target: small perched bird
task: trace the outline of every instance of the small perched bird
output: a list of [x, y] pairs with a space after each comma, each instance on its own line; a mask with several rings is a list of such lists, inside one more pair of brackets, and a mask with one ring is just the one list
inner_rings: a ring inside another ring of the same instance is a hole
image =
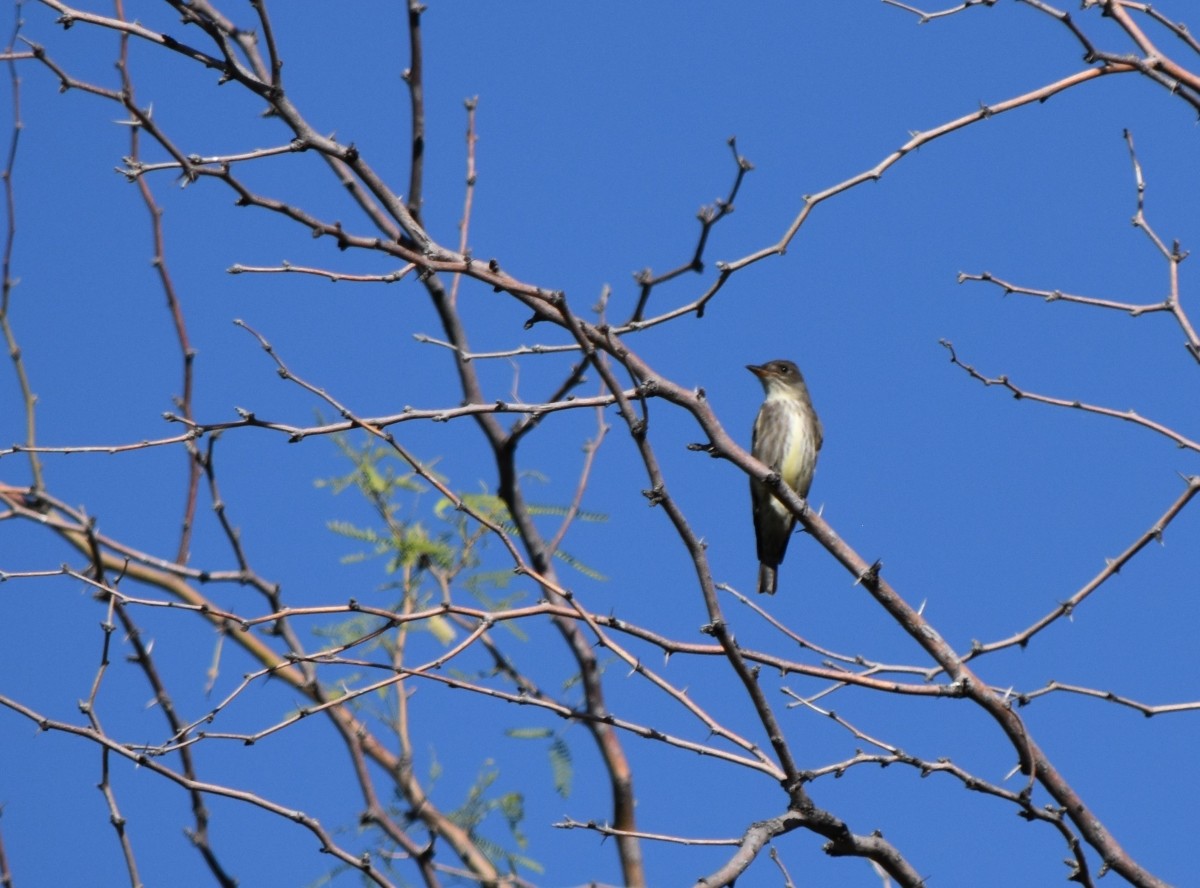
[[[808, 496], [823, 436], [822, 426], [815, 412], [801, 372], [792, 361], [774, 360], [762, 365], [748, 365], [747, 369], [760, 379], [765, 392], [765, 399], [755, 419], [751, 454], [778, 473], [784, 483], [803, 498]], [[777, 586], [777, 570], [784, 557], [796, 518], [774, 495], [772, 489], [762, 482], [752, 477], [750, 487], [759, 563], [758, 593], [774, 594]]]

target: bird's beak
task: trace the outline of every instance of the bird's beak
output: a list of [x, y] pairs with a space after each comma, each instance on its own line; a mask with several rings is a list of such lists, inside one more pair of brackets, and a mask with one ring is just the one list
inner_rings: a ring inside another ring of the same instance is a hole
[[746, 368], [757, 377], [761, 379], [770, 374], [766, 367], [756, 365], [746, 365]]

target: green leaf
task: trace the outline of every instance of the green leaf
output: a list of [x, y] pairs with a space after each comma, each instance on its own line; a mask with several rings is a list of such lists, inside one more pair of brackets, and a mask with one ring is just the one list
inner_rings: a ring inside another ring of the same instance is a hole
[[530, 727], [528, 728], [511, 728], [504, 730], [507, 736], [518, 739], [545, 739], [553, 736], [553, 731], [548, 728]]
[[589, 578], [599, 582], [607, 581], [607, 577], [596, 570], [584, 564], [573, 556], [566, 552], [559, 550], [555, 552], [555, 557], [563, 561], [580, 573]]
[[498, 805], [520, 847], [524, 848], [527, 844], [527, 840], [519, 831], [518, 827], [524, 816], [523, 794], [518, 792], [511, 792], [501, 795], [498, 801]]
[[434, 616], [423, 622], [436, 640], [444, 646], [448, 646], [455, 638], [457, 633], [454, 626], [448, 620], [441, 616]]
[[555, 737], [549, 748], [549, 756], [555, 789], [562, 798], [568, 798], [571, 792], [573, 779], [573, 766], [569, 747], [561, 737]]

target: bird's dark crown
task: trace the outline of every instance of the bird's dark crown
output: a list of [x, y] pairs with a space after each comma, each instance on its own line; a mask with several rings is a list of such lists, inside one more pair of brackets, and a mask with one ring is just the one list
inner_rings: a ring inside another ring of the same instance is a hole
[[774, 378], [785, 380], [802, 380], [802, 375], [794, 362], [783, 359], [776, 359], [761, 365], [747, 365], [747, 369], [761, 379]]

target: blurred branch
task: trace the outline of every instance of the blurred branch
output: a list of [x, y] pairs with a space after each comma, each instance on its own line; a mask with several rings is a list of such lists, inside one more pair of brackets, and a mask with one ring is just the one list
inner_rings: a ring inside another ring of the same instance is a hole
[[[111, 455], [179, 444], [202, 437], [234, 429], [249, 428], [269, 429], [287, 435], [292, 444], [307, 438], [341, 434], [359, 427], [351, 420], [302, 426], [261, 419], [251, 411], [242, 410], [243, 417], [239, 420], [211, 423], [193, 423], [188, 431], [180, 435], [122, 444], [100, 445], [26, 446], [16, 445], [0, 450], [0, 458], [24, 452], [40, 454], [106, 454]], [[611, 394], [586, 397], [569, 396], [565, 400], [532, 404], [497, 401], [485, 404], [468, 404], [457, 407], [421, 409], [407, 408], [404, 412], [380, 417], [362, 417], [360, 422], [382, 429], [402, 423], [423, 420], [441, 423], [463, 417], [471, 417], [483, 414], [519, 414], [531, 417], [562, 411], [608, 406], [615, 402]], [[187, 420], [173, 414], [163, 414], [166, 421], [188, 424]]]
[[[1151, 79], [1168, 88], [1172, 94], [1178, 95], [1196, 109], [1200, 111], [1200, 76], [1177, 63], [1159, 49], [1136, 23], [1127, 10], [1144, 6], [1144, 4], [1131, 4], [1124, 0], [1106, 0], [1101, 5], [1105, 16], [1110, 17], [1121, 27], [1143, 54], [1142, 69]], [[1173, 29], [1177, 36], [1180, 32], [1181, 26]]]
[[[486, 610], [447, 602], [403, 614], [387, 608], [371, 606], [353, 599], [346, 603], [304, 607], [288, 606], [251, 617], [220, 608], [208, 602], [193, 603], [147, 599], [124, 594], [66, 567], [47, 571], [0, 572], [0, 581], [68, 576], [95, 588], [106, 597], [114, 594], [125, 605], [191, 611], [224, 624], [225, 630], [245, 632], [262, 625], [304, 617], [363, 615], [377, 617], [382, 623], [374, 630], [361, 632], [346, 643], [320, 651], [297, 654], [295, 660], [316, 663], [365, 643], [391, 629], [444, 616], [461, 618], [463, 628], [473, 632], [479, 624], [510, 625], [544, 616], [581, 621], [657, 646], [666, 656], [724, 657], [721, 645], [678, 641], [621, 618], [583, 610], [579, 605], [557, 605], [544, 601], [533, 605]], [[951, 685], [938, 685], [929, 681], [906, 683], [876, 676], [894, 671], [912, 671], [913, 667], [872, 666], [862, 672], [852, 672], [844, 668], [807, 664], [745, 647], [742, 655], [749, 661], [785, 675], [794, 674], [897, 695], [928, 697], [963, 697], [963, 691]], [[702, 713], [699, 717], [710, 734], [728, 733], [714, 720]], [[639, 659], [628, 661], [633, 674], [650, 675]], [[506, 667], [516, 685], [530, 694], [535, 692]], [[189, 731], [224, 707], [235, 694], [190, 727]], [[754, 745], [736, 735], [726, 735], [749, 751]], [[607, 647], [612, 642], [606, 633], [596, 632]], [[829, 692], [823, 691], [804, 699], [813, 702]], [[675, 693], [686, 699], [687, 692], [674, 688]], [[102, 537], [96, 536], [100, 545], [107, 546]], [[271, 663], [262, 676], [270, 675]]]
[[883, 0], [884, 4], [912, 13], [920, 18], [918, 24], [924, 24], [937, 19], [957, 14], [975, 6], [993, 6], [998, 0], [965, 0], [956, 6], [939, 11], [925, 11], [913, 6], [908, 5], [897, 0]]
[[1153, 229], [1145, 215], [1145, 194], [1146, 188], [1141, 165], [1137, 157], [1131, 132], [1125, 130], [1123, 134], [1130, 155], [1136, 191], [1136, 212], [1132, 219], [1133, 226], [1141, 230], [1168, 265], [1169, 286], [1167, 295], [1162, 302], [1137, 304], [1069, 294], [1056, 290], [1034, 289], [1013, 284], [985, 272], [978, 274], [959, 273], [958, 283], [973, 281], [990, 283], [1001, 288], [1006, 295], [1012, 293], [1034, 296], [1049, 302], [1060, 301], [1125, 312], [1134, 317], [1156, 312], [1165, 311], [1170, 313], [1186, 336], [1186, 347], [1193, 358], [1200, 362], [1200, 338], [1181, 302], [1179, 280], [1179, 267], [1189, 254], [1182, 250], [1177, 240], [1170, 249]]
[[[3, 172], [0, 176], [3, 182], [6, 224], [3, 252], [0, 262], [0, 331], [4, 338], [9, 357], [12, 361], [23, 407], [25, 432], [24, 443], [26, 447], [34, 447], [36, 440], [36, 396], [30, 383], [22, 353], [17, 341], [10, 317], [13, 291], [17, 283], [13, 273], [13, 253], [17, 234], [14, 176], [21, 133], [24, 127], [21, 115], [21, 80], [14, 61], [18, 56], [12, 53], [12, 45], [20, 38], [21, 16], [17, 14], [9, 41], [7, 63], [11, 92], [12, 114], [11, 135]], [[36, 453], [29, 453], [29, 464], [34, 490], [42, 490], [45, 486], [41, 463]]]
[[[642, 322], [647, 303], [653, 288], [690, 271], [699, 273], [704, 271], [703, 257], [709, 236], [714, 226], [734, 210], [734, 201], [746, 174], [754, 168], [752, 163], [737, 152], [736, 137], [730, 137], [727, 142], [732, 152], [736, 167], [734, 181], [726, 198], [719, 198], [711, 205], [703, 206], [697, 214], [700, 225], [699, 237], [690, 260], [672, 270], [656, 275], [648, 268], [636, 273], [634, 278], [640, 289], [637, 305], [627, 324], [632, 325]], [[703, 317], [703, 305], [697, 312], [698, 317]]]
[[413, 263], [408, 263], [397, 271], [383, 275], [372, 275], [338, 272], [317, 268], [293, 265], [285, 261], [282, 265], [271, 267], [260, 267], [235, 264], [226, 270], [231, 274], [256, 273], [270, 274], [285, 273], [297, 273], [327, 278], [332, 282], [395, 283], [407, 277], [417, 266]]
[[383, 888], [393, 888], [393, 884], [373, 865], [368, 857], [350, 854], [338, 845], [316, 819], [299, 810], [282, 806], [251, 792], [195, 780], [166, 766], [159, 759], [136, 752], [102, 732], [97, 732], [91, 725], [82, 726], [51, 719], [5, 695], [0, 695], [0, 705], [31, 721], [42, 731], [60, 732], [99, 745], [106, 755], [124, 759], [131, 764], [161, 776], [188, 790], [239, 801], [259, 808], [305, 828], [319, 840], [321, 852], [333, 855], [345, 865], [357, 870], [367, 879]]
[[[55, 510], [72, 516], [73, 523], [64, 522], [22, 505], [11, 490], [0, 485], [0, 499], [17, 515], [37, 521], [92, 558], [98, 576], [104, 571], [116, 571], [128, 579], [156, 587], [188, 605], [211, 624], [227, 632], [229, 637], [266, 668], [259, 674], [282, 680], [317, 704], [313, 711], [326, 712], [344, 738], [354, 737], [354, 745], [387, 773], [398, 773], [399, 760], [341, 700], [328, 700], [323, 689], [296, 662], [295, 655], [280, 655], [258, 637], [241, 629], [243, 620], [224, 613], [185, 581], [185, 576], [204, 581], [216, 580], [217, 574], [172, 564], [133, 551], [94, 532], [73, 510], [43, 494], [44, 502]], [[482, 879], [495, 881], [500, 878], [493, 864], [475, 845], [465, 831], [449, 821], [436, 806], [429, 802], [415, 812], [421, 821], [453, 848], [455, 853]], [[153, 769], [188, 789], [225, 795], [252, 802], [275, 812], [278, 806], [250, 795], [198, 782], [159, 765]], [[42, 717], [15, 701], [0, 696], [0, 703], [40, 722]], [[120, 743], [121, 753], [143, 764], [154, 760]], [[50, 728], [75, 733], [87, 731], [58, 723], [49, 723]], [[252, 574], [240, 579], [269, 589], [266, 583]], [[289, 817], [307, 826], [307, 818], [291, 810]], [[104, 736], [90, 737], [108, 747], [116, 744]]]
[[[584, 382], [584, 375], [587, 365], [586, 361], [580, 361], [570, 367], [563, 380], [555, 389], [550, 396], [546, 403], [580, 402], [581, 401], [570, 393]], [[546, 415], [543, 411], [527, 412], [514, 423], [503, 445], [505, 449], [512, 451], [523, 437], [535, 429]], [[597, 406], [597, 410], [616, 402], [616, 395], [605, 395], [602, 387], [596, 398], [604, 398], [606, 403]], [[558, 545], [550, 545], [552, 552]], [[601, 428], [607, 427], [601, 420]]]
[[989, 105], [982, 105], [979, 109], [924, 132], [915, 132], [910, 139], [873, 167], [814, 194], [806, 195], [803, 207], [776, 244], [757, 250], [734, 261], [717, 263], [719, 274], [711, 286], [693, 303], [644, 322], [637, 327], [662, 323], [674, 317], [695, 311], [698, 315], [707, 303], [721, 290], [731, 275], [766, 258], [783, 254], [815, 209], [822, 203], [867, 182], [877, 181], [893, 166], [905, 157], [923, 146], [951, 133], [1015, 109], [1044, 101], [1059, 93], [1110, 74], [1129, 73], [1138, 69], [1128, 62], [1110, 61], [1099, 67], [1085, 69], [1027, 93]]
[[554, 588], [554, 583], [529, 565], [521, 555], [509, 534], [496, 522], [472, 507], [453, 491], [423, 463], [407, 451], [391, 434], [363, 419], [358, 417], [326, 391], [308, 382], [291, 371], [269, 342], [258, 332], [239, 319], [236, 324], [252, 335], [276, 365], [278, 374], [283, 380], [292, 382], [322, 400], [348, 420], [353, 428], [360, 428], [378, 439], [391, 449], [412, 469], [414, 473], [440, 492], [457, 510], [467, 514], [497, 537], [513, 559], [516, 569], [523, 575], [528, 576], [543, 589]]
[[296, 142], [292, 142], [287, 145], [264, 149], [258, 149], [229, 155], [205, 156], [194, 154], [188, 156], [186, 165], [177, 161], [169, 161], [150, 163], [142, 161], [136, 156], [123, 157], [123, 166], [117, 170], [131, 182], [144, 178], [148, 173], [171, 170], [178, 170], [182, 173], [205, 167], [225, 167], [280, 155], [298, 153], [304, 149]]
[[[574, 660], [590, 718], [584, 722], [595, 742], [609, 780], [614, 825], [622, 830], [636, 831], [636, 798], [632, 770], [618, 734], [612, 728], [599, 664], [590, 641], [572, 619], [553, 618], [553, 623]], [[475, 421], [488, 443], [497, 472], [496, 493], [505, 504], [517, 535], [535, 569], [545, 578], [555, 578], [553, 558], [528, 508], [516, 459], [516, 446], [521, 437], [504, 429], [493, 415], [476, 414]], [[436, 275], [429, 275], [423, 282], [451, 346], [459, 385], [467, 403], [485, 400], [475, 366], [463, 356], [471, 351], [459, 311]], [[637, 839], [620, 836], [616, 842], [624, 883], [632, 888], [646, 885], [643, 856]], [[562, 294], [537, 290], [531, 295], [512, 294], [535, 311], [534, 317], [561, 318]], [[547, 599], [574, 604], [572, 596], [557, 583], [541, 583]], [[563, 385], [569, 385], [578, 372], [572, 371]], [[499, 274], [497, 263], [490, 262], [488, 268]], [[467, 259], [468, 271], [474, 266]]]
[[[108, 749], [101, 749], [100, 760], [100, 778], [97, 787], [103, 796], [109, 813], [109, 821], [116, 833], [128, 876], [131, 885], [142, 885], [136, 859], [127, 829], [126, 818], [122, 815], [110, 778], [110, 753]], [[103, 734], [103, 728], [93, 720], [91, 727], [95, 732]]]
[[838, 662], [867, 668], [863, 675], [868, 675], [877, 673], [926, 675], [929, 670], [925, 667], [910, 665], [886, 664], [873, 661], [860, 654], [854, 655], [839, 653], [819, 645], [801, 636], [750, 598], [725, 584], [718, 584], [717, 588], [730, 594], [797, 646], [803, 649], [810, 650], [823, 657], [829, 662]]
[[[238, 574], [242, 577], [258, 577], [257, 573], [251, 566], [239, 532], [229, 520], [227, 506], [219, 491], [215, 469], [215, 447], [217, 436], [208, 438], [207, 446], [203, 454], [198, 454], [198, 462], [207, 478], [213, 511], [238, 565]], [[304, 648], [285, 617], [271, 622], [271, 633], [285, 641], [290, 656], [299, 657], [304, 653]], [[277, 583], [258, 582], [252, 585], [263, 597], [271, 611], [278, 613], [284, 608], [280, 587]], [[315, 684], [316, 676], [314, 671], [301, 666], [307, 683]], [[215, 668], [210, 681], [215, 680]]]
[[[102, 748], [100, 752], [100, 778], [97, 787], [103, 796], [109, 812], [109, 822], [113, 826], [131, 885], [141, 885], [136, 856], [110, 779], [109, 756], [108, 750]], [[110, 596], [107, 603], [108, 614], [101, 626], [103, 635], [100, 662], [95, 673], [88, 698], [79, 704], [79, 709], [85, 716], [92, 731], [102, 737], [106, 732], [99, 718], [96, 705], [103, 679], [111, 663], [110, 654], [112, 637], [115, 627], [112, 618], [116, 603]], [[89, 540], [93, 553], [93, 565], [98, 580], [103, 582], [103, 566], [95, 540]]]
[[[270, 80], [272, 88], [278, 90], [282, 88], [281, 74], [283, 65], [282, 60], [279, 56], [271, 23], [264, 0], [250, 0], [250, 4], [258, 16], [261, 30], [267, 46], [270, 63]], [[263, 73], [260, 67], [257, 74], [262, 78]], [[241, 45], [246, 49], [244, 41]]]
[[1025, 705], [1040, 697], [1055, 693], [1066, 693], [1103, 700], [1133, 709], [1148, 717], [1159, 715], [1200, 710], [1200, 701], [1191, 701], [1178, 703], [1151, 705], [1113, 692], [1073, 685], [1056, 681], [1050, 681], [1042, 688], [1018, 694], [1017, 699], [1020, 705]]
[[[249, 70], [237, 59], [231, 48], [237, 41], [238, 30], [229, 23], [210, 16], [198, 16], [193, 8], [177, 3], [186, 20], [198, 24], [221, 49], [222, 57], [206, 54], [177, 40], [134, 23], [78, 11], [56, 0], [39, 0], [61, 13], [60, 22], [66, 26], [82, 22], [114, 30], [164, 47], [211, 68], [219, 69], [225, 78], [235, 80], [269, 102], [273, 111], [294, 133], [296, 150], [315, 150], [325, 157], [367, 215], [394, 240], [399, 240], [401, 232], [410, 239], [416, 251], [410, 258], [439, 252], [400, 199], [362, 158], [354, 145], [341, 145], [335, 139], [321, 135], [309, 125], [278, 84], [263, 80], [263, 70]], [[287, 209], [285, 204], [255, 198], [229, 175], [227, 169], [217, 172], [195, 168], [184, 154], [173, 149], [169, 141], [154, 126], [147, 115], [130, 106], [137, 124], [145, 127], [175, 158], [189, 178], [203, 171], [217, 176], [239, 191], [248, 202], [281, 212]], [[47, 59], [40, 47], [34, 46], [35, 55], [59, 75], [64, 88], [78, 88], [124, 103], [124, 98], [119, 94], [76, 81]], [[367, 190], [362, 191], [344, 175], [347, 171]], [[375, 211], [375, 200], [392, 222]], [[208, 4], [190, 4], [198, 8]]]
[[1192, 35], [1190, 31], [1184, 23], [1171, 20], [1156, 8], [1148, 3], [1124, 1], [1125, 8], [1143, 13], [1168, 30], [1194, 52], [1200, 55], [1200, 45]]
[[[134, 649], [132, 659], [143, 672], [153, 692], [153, 699], [172, 733], [178, 733], [182, 727], [174, 702], [152, 657], [151, 648], [143, 642], [141, 631], [130, 615], [119, 595], [107, 595], [110, 617], [105, 623], [105, 650], [104, 661], [108, 659], [107, 648], [113, 626], [111, 616], [115, 614], [120, 621], [126, 642]], [[210, 842], [209, 829], [210, 820], [203, 794], [193, 787], [188, 790], [195, 827], [185, 830], [188, 838], [200, 853], [216, 883], [224, 888], [235, 888], [237, 882], [222, 865]], [[178, 749], [183, 776], [192, 781], [199, 780], [190, 748], [183, 747]], [[108, 752], [104, 751], [105, 781], [107, 777]], [[95, 711], [94, 698], [89, 701], [89, 715]], [[114, 808], [112, 812], [115, 824], [119, 816]], [[131, 881], [136, 885], [139, 881], [134, 877]]]
[[[257, 194], [232, 175], [228, 164], [217, 167], [197, 166], [156, 130], [147, 115], [130, 108], [136, 123], [147, 128], [175, 158], [186, 176], [215, 176], [237, 192], [240, 203], [280, 213], [322, 235], [335, 238], [339, 247], [382, 251], [415, 265], [425, 273], [442, 271], [470, 276], [499, 290], [506, 291], [534, 310], [536, 319], [564, 325], [553, 293], [503, 274], [497, 262], [482, 263], [433, 243], [402, 203], [365, 162], [356, 148], [319, 135], [307, 124], [281, 90], [268, 90], [273, 110], [293, 129], [295, 150], [316, 150], [331, 163], [346, 188], [352, 188], [351, 174], [413, 239], [410, 246], [377, 214], [365, 193], [355, 198], [378, 227], [387, 232], [390, 240], [347, 232], [339, 222], [324, 221], [283, 201]], [[915, 136], [874, 167], [810, 197], [778, 243], [728, 263], [718, 263], [718, 277], [698, 300], [650, 319], [633, 321], [614, 332], [633, 332], [693, 313], [699, 315], [732, 274], [766, 257], [782, 254], [813, 210], [823, 201], [868, 181], [876, 181], [895, 163], [921, 146], [957, 130], [1024, 105], [1043, 101], [1058, 93], [1104, 75], [1140, 70], [1128, 61], [1108, 60], [1031, 92], [988, 106]], [[704, 249], [708, 229], [732, 208], [732, 198], [750, 165], [733, 148], [739, 169], [729, 199], [719, 201], [711, 213], [704, 213], [697, 255]], [[42, 61], [56, 71], [65, 86], [83, 89], [116, 101], [123, 99], [119, 94], [73, 80], [35, 48]], [[235, 66], [234, 78], [261, 93], [264, 85], [247, 71]], [[126, 24], [91, 15], [85, 21], [119, 30]], [[129, 34], [162, 43], [162, 36], [128, 25]], [[692, 269], [695, 258], [669, 274], [674, 275]], [[42, 0], [69, 15], [70, 11], [55, 0]], [[588, 335], [593, 345], [601, 345], [598, 336]], [[201, 62], [214, 57], [195, 58]]]
[[243, 71], [227, 70], [226, 61], [147, 28], [138, 23], [78, 10], [56, 0], [38, 0], [44, 5], [60, 13], [57, 23], [67, 29], [81, 23], [103, 27], [121, 34], [132, 36], [160, 46], [180, 54], [209, 68], [220, 70], [228, 75], [240, 74], [245, 85], [253, 87], [258, 85], [254, 77]]
[[562, 821], [553, 824], [554, 828], [565, 829], [584, 829], [594, 831], [603, 836], [613, 836], [624, 835], [654, 841], [658, 841], [689, 846], [718, 846], [741, 845], [742, 838], [706, 839], [690, 838], [679, 836], [642, 832], [631, 833], [626, 831], [617, 830], [605, 824], [600, 824], [594, 821], [580, 822], [566, 816]]
[[1179, 283], [1179, 267], [1188, 254], [1181, 250], [1179, 242], [1175, 241], [1171, 249], [1168, 249], [1149, 224], [1145, 217], [1144, 208], [1145, 185], [1141, 165], [1138, 159], [1131, 133], [1126, 128], [1124, 135], [1130, 155], [1135, 180], [1137, 197], [1137, 211], [1132, 224], [1144, 232], [1167, 262], [1169, 271], [1169, 288], [1166, 303], [1173, 316], [1187, 337], [1187, 347], [1194, 358], [1200, 362], [1200, 339], [1181, 303]]
[[709, 875], [700, 878], [695, 884], [696, 888], [716, 888], [720, 886], [732, 886], [771, 840], [801, 827], [807, 827], [831, 839], [822, 848], [831, 857], [850, 856], [861, 857], [876, 864], [905, 888], [923, 888], [928, 882], [899, 853], [895, 848], [878, 833], [867, 836], [851, 834], [844, 825], [820, 811], [816, 816], [802, 810], [790, 809], [782, 815], [751, 824], [741, 838], [739, 850], [721, 867]]
[[[478, 105], [478, 95], [463, 102], [467, 113], [466, 148], [466, 168], [464, 205], [459, 224], [460, 234], [458, 252], [464, 256], [470, 256], [469, 239], [469, 231], [477, 179], [476, 160], [476, 145], [478, 138], [476, 131], [476, 113]], [[454, 275], [449, 295], [449, 302], [452, 307], [457, 305], [458, 290], [462, 280], [462, 275]]]
[[958, 283], [973, 282], [990, 283], [1002, 289], [1005, 295], [1014, 294], [1031, 296], [1042, 299], [1047, 302], [1058, 302], [1073, 303], [1114, 310], [1126, 313], [1133, 317], [1138, 317], [1144, 314], [1163, 311], [1171, 311], [1171, 306], [1168, 300], [1156, 303], [1130, 303], [1072, 294], [1057, 290], [1035, 289], [1012, 283], [997, 277], [986, 271], [978, 274], [962, 273], [958, 274]]
[[[1012, 636], [988, 643], [974, 642], [970, 651], [961, 656], [964, 662], [995, 651], [1015, 646], [1024, 648], [1034, 636], [1061, 618], [1071, 616], [1079, 605], [1109, 579], [1113, 577], [1152, 541], [1162, 542], [1165, 530], [1184, 508], [1200, 491], [1200, 476], [1187, 477], [1185, 489], [1152, 526], [1144, 532], [1116, 558], [1106, 560], [1105, 567], [1074, 594], [1036, 622]], [[929, 673], [932, 678], [940, 669]]]
[[830, 774], [840, 778], [849, 768], [864, 764], [877, 764], [883, 768], [898, 763], [918, 769], [923, 777], [939, 772], [946, 773], [959, 780], [966, 789], [1001, 799], [1019, 806], [1019, 815], [1029, 821], [1041, 821], [1055, 826], [1072, 854], [1072, 871], [1068, 879], [1086, 886], [1093, 886], [1089, 865], [1079, 838], [1071, 829], [1062, 809], [1047, 805], [1035, 806], [1028, 786], [1018, 794], [979, 778], [946, 759], [928, 761], [904, 752], [901, 748], [866, 734], [834, 711], [823, 709], [785, 689], [785, 693], [796, 698], [797, 703], [834, 722], [858, 740], [883, 751], [884, 755], [868, 754], [858, 750], [852, 759], [812, 771], [811, 779]]
[[988, 377], [972, 366], [960, 360], [951, 342], [943, 339], [939, 342], [949, 352], [951, 363], [959, 367], [972, 378], [989, 387], [998, 386], [1007, 390], [1016, 398], [1058, 407], [1062, 407], [1122, 420], [1147, 429], [1167, 438], [1181, 448], [1200, 453], [1200, 443], [1186, 437], [1165, 425], [1141, 416], [1132, 409], [1123, 411], [1079, 401], [1048, 396], [1024, 389], [1011, 382], [1007, 375]]
[[479, 352], [463, 351], [452, 343], [436, 339], [427, 335], [418, 333], [413, 335], [414, 340], [421, 343], [435, 345], [452, 351], [466, 361], [518, 357], [528, 355], [556, 354], [581, 351], [578, 344], [519, 346], [511, 349], [491, 352]]
[[[166, 260], [162, 220], [163, 212], [145, 178], [138, 177], [137, 185], [142, 201], [150, 217], [153, 252], [152, 266], [156, 269], [167, 304], [182, 359], [182, 393], [174, 399], [175, 406], [186, 420], [192, 420], [195, 351], [190, 341], [181, 302]], [[200, 474], [199, 452], [193, 440], [185, 441], [187, 456], [182, 524], [176, 562], [185, 564], [189, 557], [194, 526]], [[129, 32], [121, 32], [116, 67], [120, 76], [123, 101], [129, 108], [136, 107], [135, 87], [129, 71]], [[132, 125], [129, 129], [130, 146], [129, 163], [138, 164], [141, 152], [141, 127]], [[116, 14], [119, 19], [125, 19], [123, 0], [116, 0]]]
[[409, 66], [401, 75], [409, 89], [411, 117], [411, 151], [407, 208], [413, 220], [420, 222], [423, 196], [425, 145], [425, 115], [423, 73], [423, 54], [421, 34], [421, 16], [426, 7], [418, 0], [407, 0], [407, 27], [409, 38]]
[[[5, 850], [2, 833], [0, 831], [0, 888], [14, 888], [15, 883]], [[0, 816], [4, 810], [0, 807]]]
[[547, 551], [551, 554], [557, 552], [571, 526], [579, 514], [597, 452], [610, 428], [605, 421], [602, 408], [596, 408], [597, 430], [595, 437], [585, 443], [583, 450], [585, 456], [574, 495], [561, 521], [558, 529], [547, 545]]

